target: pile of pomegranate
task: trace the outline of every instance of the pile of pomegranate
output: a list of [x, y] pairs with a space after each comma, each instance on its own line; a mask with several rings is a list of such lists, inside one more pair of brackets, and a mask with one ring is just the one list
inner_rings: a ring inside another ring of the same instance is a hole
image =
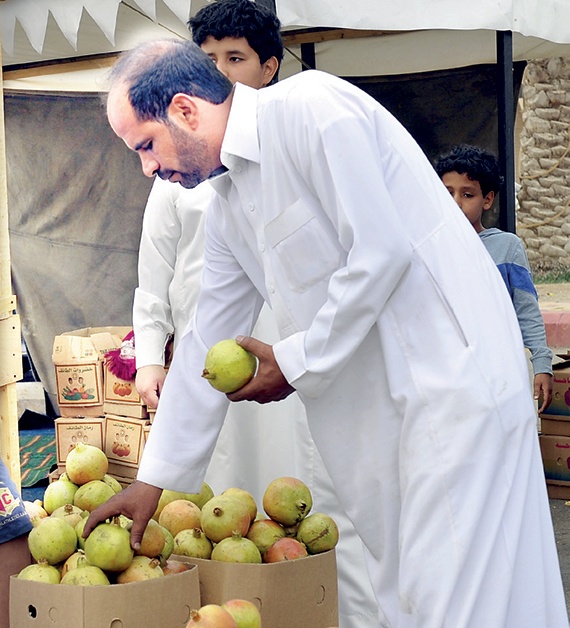
[[[311, 513], [313, 501], [310, 489], [298, 478], [284, 477], [273, 480], [267, 487], [263, 496], [263, 515], [259, 511], [253, 496], [246, 489], [231, 487], [216, 496], [208, 484], [203, 483], [200, 493], [184, 493], [163, 489], [157, 508], [144, 533], [140, 549], [135, 552], [130, 546], [130, 520], [122, 515], [111, 521], [100, 523], [85, 540], [82, 536], [83, 528], [91, 511], [123, 488], [108, 472], [108, 460], [104, 452], [95, 446], [79, 443], [68, 453], [64, 474], [46, 488], [43, 501], [23, 502], [34, 525], [28, 536], [28, 546], [35, 562], [19, 572], [18, 578], [55, 584], [92, 585], [121, 584], [162, 577], [187, 570], [189, 565], [175, 556], [241, 563], [270, 563], [297, 559], [333, 549], [338, 542], [339, 532], [335, 521], [325, 513]], [[220, 606], [211, 604], [192, 611], [189, 627], [214, 625], [220, 627], [262, 626], [255, 604], [243, 600], [230, 600]]]
[[218, 495], [211, 495], [202, 505], [181, 493], [164, 490], [153, 518], [174, 536], [173, 554], [194, 558], [243, 563], [271, 563], [301, 558], [333, 549], [338, 541], [339, 532], [335, 521], [325, 513], [310, 513], [313, 503], [311, 491], [301, 480], [291, 477], [282, 477], [274, 480], [267, 486], [263, 496], [263, 514], [259, 514], [257, 505], [252, 495], [245, 489], [233, 487], [227, 489]]

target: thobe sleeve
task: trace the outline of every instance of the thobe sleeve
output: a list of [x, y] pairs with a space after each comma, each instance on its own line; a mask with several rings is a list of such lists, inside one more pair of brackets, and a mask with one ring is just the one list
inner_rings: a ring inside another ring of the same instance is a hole
[[[316, 98], [309, 96], [289, 104], [290, 119], [287, 128], [286, 149], [299, 164], [298, 171], [336, 231], [341, 245], [346, 250], [346, 260], [331, 277], [328, 286], [327, 298], [307, 330], [292, 335], [274, 345], [276, 359], [287, 380], [301, 393], [309, 397], [319, 397], [332, 382], [372, 328], [399, 282], [411, 263], [413, 251], [397, 207], [408, 202], [421, 204], [421, 193], [414, 190], [414, 161], [417, 150], [406, 133], [402, 131], [402, 144], [396, 147], [382, 138], [382, 122], [371, 109], [363, 111], [361, 105], [346, 94], [333, 93]], [[407, 192], [397, 198], [393, 195], [393, 187]], [[425, 178], [425, 164], [420, 164], [423, 171], [416, 176]], [[414, 157], [407, 163], [407, 148]], [[423, 180], [416, 190], [426, 190]]]
[[176, 213], [176, 208], [166, 185], [175, 185], [156, 179], [151, 190], [145, 209], [139, 250], [138, 267], [138, 285], [135, 291], [133, 307], [133, 326], [135, 337], [137, 360], [137, 368], [153, 364], [164, 365], [166, 341], [174, 331], [171, 308], [169, 301], [168, 289], [173, 277], [179, 240], [182, 227]]
[[[228, 404], [227, 396], [216, 390], [201, 376], [207, 351], [214, 344], [220, 340], [234, 337], [239, 334], [250, 335], [264, 301], [212, 225], [206, 238], [203, 276], [195, 315], [177, 346], [139, 468], [138, 479], [153, 485], [186, 492], [195, 492], [199, 490], [224, 420]], [[209, 212], [205, 221], [212, 223]]]

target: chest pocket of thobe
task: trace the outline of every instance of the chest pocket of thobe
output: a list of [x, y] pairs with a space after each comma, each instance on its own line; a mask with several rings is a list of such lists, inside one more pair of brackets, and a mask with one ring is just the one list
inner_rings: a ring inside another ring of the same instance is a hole
[[316, 207], [312, 208], [308, 199], [299, 199], [265, 226], [266, 242], [271, 246], [277, 255], [290, 288], [297, 292], [305, 292], [319, 282], [328, 279], [341, 265], [344, 254], [332, 226], [328, 228], [319, 221], [317, 214], [323, 212]]

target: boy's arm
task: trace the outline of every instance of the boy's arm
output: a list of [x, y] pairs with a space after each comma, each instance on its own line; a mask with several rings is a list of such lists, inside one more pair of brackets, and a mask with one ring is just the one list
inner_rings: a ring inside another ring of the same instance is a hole
[[508, 276], [508, 283], [511, 292], [511, 296], [521, 330], [524, 344], [531, 353], [531, 359], [535, 375], [539, 373], [545, 373], [552, 374], [552, 352], [547, 344], [545, 326], [538, 302], [538, 296], [533, 281], [529, 263], [522, 242], [519, 238], [513, 239], [506, 261]]
[[508, 256], [512, 261], [506, 265], [508, 276], [508, 282], [513, 303], [523, 338], [523, 342], [530, 352], [534, 375], [534, 400], [543, 399], [539, 409], [539, 413], [544, 412], [552, 400], [552, 352], [547, 344], [545, 326], [538, 302], [538, 296], [533, 281], [529, 263], [521, 240], [516, 238]]

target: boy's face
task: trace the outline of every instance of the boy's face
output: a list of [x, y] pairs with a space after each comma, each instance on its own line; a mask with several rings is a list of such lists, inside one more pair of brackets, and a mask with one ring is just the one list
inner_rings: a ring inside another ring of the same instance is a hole
[[277, 70], [278, 64], [276, 58], [272, 57], [261, 65], [258, 54], [252, 49], [245, 37], [237, 38], [226, 37], [220, 40], [208, 35], [201, 47], [214, 62], [219, 70], [233, 83], [239, 82], [257, 89], [268, 85]]
[[454, 171], [443, 174], [442, 179], [443, 183], [470, 222], [478, 233], [484, 230], [482, 223], [482, 218], [483, 212], [491, 208], [494, 198], [494, 192], [490, 192], [484, 196], [479, 182], [471, 179], [465, 174], [463, 174]]

